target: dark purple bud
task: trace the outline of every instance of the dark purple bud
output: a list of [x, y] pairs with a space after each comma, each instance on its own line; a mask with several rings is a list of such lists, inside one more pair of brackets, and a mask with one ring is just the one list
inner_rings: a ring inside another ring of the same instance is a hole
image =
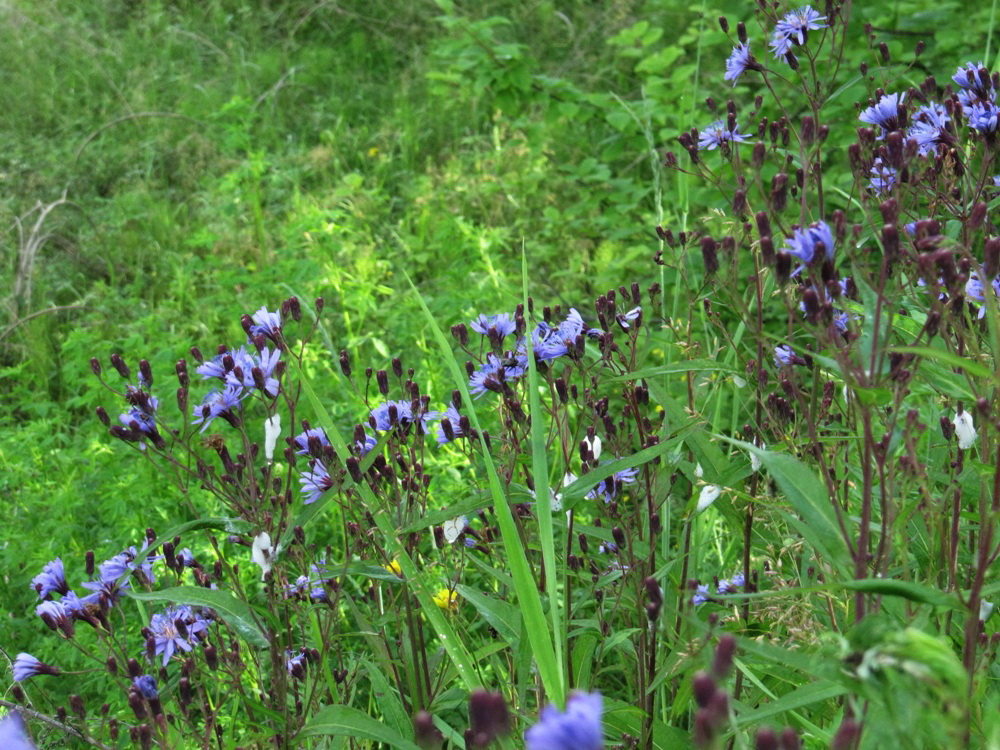
[[149, 388], [153, 383], [153, 377], [150, 364], [147, 359], [140, 359], [139, 366], [140, 377], [142, 384]]
[[719, 266], [717, 252], [717, 243], [711, 236], [706, 236], [701, 238], [701, 248], [707, 276], [712, 275], [718, 270]]
[[741, 43], [746, 44], [747, 42], [747, 34], [745, 25], [742, 21], [737, 23], [737, 34], [738, 38]]
[[716, 650], [712, 667], [712, 675], [717, 679], [722, 679], [728, 675], [732, 668], [736, 646], [736, 642], [734, 637], [730, 635], [725, 635], [720, 638]]
[[469, 710], [471, 739], [474, 746], [485, 746], [497, 738], [510, 732], [511, 724], [509, 712], [503, 695], [499, 693], [491, 693], [480, 689], [474, 691], [470, 697]]
[[728, 33], [729, 29], [729, 25], [728, 21], [725, 16], [719, 16], [718, 20], [720, 27], [724, 33]]
[[831, 750], [853, 750], [861, 733], [861, 725], [851, 718], [845, 718], [833, 739], [831, 746]]
[[746, 210], [747, 207], [746, 194], [743, 190], [737, 190], [734, 194], [732, 208], [734, 215], [742, 215]]
[[884, 253], [889, 260], [895, 259], [899, 254], [900, 247], [899, 242], [899, 235], [895, 224], [886, 224], [882, 230], [882, 242]]
[[977, 230], [983, 225], [989, 208], [985, 202], [978, 202], [973, 207], [970, 213], [969, 222], [970, 229]]
[[356, 456], [349, 456], [345, 462], [348, 472], [352, 479], [356, 483], [361, 483], [363, 479], [363, 475], [360, 468], [360, 462]]
[[348, 354], [346, 350], [341, 350], [339, 357], [339, 361], [340, 367], [344, 376], [350, 378], [351, 372], [351, 367]]
[[707, 707], [716, 691], [716, 684], [711, 676], [703, 672], [700, 672], [694, 676], [692, 683], [693, 694], [698, 706], [702, 708]]
[[92, 371], [96, 376], [100, 377], [102, 373], [102, 368], [99, 361], [95, 356], [90, 359], [90, 366]]
[[389, 390], [388, 383], [388, 376], [385, 370], [381, 369], [377, 371], [376, 376], [377, 385], [379, 392], [383, 395], [388, 395]]
[[106, 411], [102, 406], [98, 406], [96, 410], [97, 417], [103, 425], [107, 427], [110, 426], [110, 420], [109, 416]]
[[317, 314], [321, 313], [324, 307], [325, 303], [323, 297], [317, 297], [314, 303], [314, 306]]
[[775, 259], [775, 270], [777, 279], [780, 284], [784, 284], [789, 280], [792, 264], [792, 256], [786, 252], [777, 252]]
[[116, 353], [113, 353], [110, 358], [111, 364], [121, 377], [127, 380], [131, 379], [131, 371], [125, 363], [121, 356]]
[[784, 173], [780, 173], [775, 175], [772, 181], [771, 190], [769, 200], [774, 211], [779, 212], [783, 211], [787, 204], [787, 186], [788, 176]]
[[801, 125], [801, 138], [805, 148], [811, 146], [814, 140], [816, 126], [814, 118], [808, 115], [802, 118]]

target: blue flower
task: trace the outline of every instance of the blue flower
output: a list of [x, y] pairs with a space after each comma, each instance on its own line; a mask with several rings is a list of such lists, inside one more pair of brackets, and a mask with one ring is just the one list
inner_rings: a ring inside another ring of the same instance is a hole
[[226, 351], [215, 356], [212, 360], [204, 362], [195, 369], [205, 379], [216, 378], [224, 382], [227, 380], [227, 376], [237, 367], [244, 372], [249, 372], [254, 365], [254, 360], [244, 346], [238, 349]]
[[36, 609], [36, 614], [42, 619], [44, 623], [54, 631], [58, 630], [62, 630], [66, 637], [71, 637], [74, 629], [70, 617], [70, 613], [62, 601], [43, 601]]
[[470, 326], [474, 331], [488, 337], [491, 329], [495, 329], [499, 340], [501, 341], [508, 335], [514, 332], [516, 328], [516, 324], [509, 313], [502, 313], [496, 315], [488, 316], [484, 314], [480, 314], [477, 319], [471, 322]]
[[42, 675], [58, 676], [61, 672], [58, 668], [44, 663], [39, 660], [30, 654], [22, 652], [18, 654], [13, 663], [13, 677], [16, 682], [20, 682], [35, 676]]
[[734, 575], [731, 580], [719, 579], [717, 589], [719, 594], [729, 594], [736, 593], [738, 589], [743, 587], [745, 584], [745, 579], [743, 573], [741, 572]]
[[250, 325], [250, 336], [263, 335], [277, 344], [281, 331], [281, 317], [278, 311], [272, 312], [268, 312], [264, 305], [251, 317], [255, 325]]
[[[128, 574], [134, 572], [138, 574], [143, 583], [155, 583], [155, 578], [151, 563], [162, 558], [158, 556], [144, 556], [149, 543], [147, 539], [144, 543], [141, 551], [137, 551], [136, 547], [132, 546], [99, 565], [100, 580], [104, 583], [113, 584]], [[134, 561], [141, 556], [143, 558], [141, 564], [137, 565]]]
[[36, 750], [36, 746], [32, 743], [27, 734], [22, 720], [19, 711], [11, 710], [0, 722], [0, 746], [6, 750]]
[[158, 698], [158, 687], [156, 679], [150, 675], [140, 675], [133, 680], [133, 685], [137, 688], [139, 692], [145, 699], [149, 700]]
[[[571, 350], [575, 349], [577, 338], [586, 331], [586, 336], [595, 337], [604, 333], [596, 328], [587, 329], [583, 318], [575, 308], [570, 308], [567, 319], [554, 328], [543, 322], [538, 324], [532, 336], [532, 345], [537, 359], [543, 361], [554, 359], [569, 354]], [[519, 343], [518, 354], [524, 356], [524, 368], [528, 368], [526, 356], [527, 346], [523, 341]]]
[[[966, 296], [980, 303], [985, 303], [985, 288], [976, 271], [972, 271], [970, 275], [965, 287]], [[991, 285], [995, 296], [1000, 297], [1000, 276], [993, 278]], [[982, 304], [978, 312], [977, 318], [981, 319], [985, 316], [987, 308], [985, 304]]]
[[[372, 410], [370, 414], [370, 422], [377, 431], [387, 431], [395, 427], [405, 429], [417, 420], [413, 413], [412, 402], [401, 400], [396, 401], [387, 401]], [[439, 414], [434, 411], [428, 411], [419, 415], [419, 420], [422, 430], [426, 434], [428, 430], [428, 420], [435, 419]], [[395, 423], [393, 423], [391, 411], [395, 409]]]
[[968, 116], [970, 126], [981, 133], [992, 133], [997, 130], [998, 116], [1000, 113], [996, 105], [991, 102], [978, 103], [973, 105]]
[[120, 590], [132, 588], [129, 579], [123, 581], [111, 580], [106, 581], [102, 580], [90, 582], [83, 582], [81, 586], [95, 592], [79, 600], [87, 607], [112, 607], [120, 598]]
[[569, 697], [565, 712], [560, 712], [555, 706], [549, 705], [542, 710], [539, 722], [525, 732], [524, 738], [527, 750], [602, 750], [604, 743], [602, 723], [603, 701], [601, 693], [575, 693]]
[[196, 405], [193, 409], [193, 414], [195, 418], [191, 424], [202, 424], [201, 433], [208, 427], [215, 418], [222, 417], [233, 426], [237, 426], [240, 403], [244, 395], [241, 388], [229, 386], [224, 390], [214, 390], [207, 394], [201, 405]]
[[[178, 606], [153, 615], [150, 620], [149, 629], [155, 642], [155, 655], [163, 654], [162, 667], [166, 666], [173, 654], [179, 651], [190, 652], [193, 648], [192, 644], [197, 636], [207, 631], [208, 623], [204, 618], [194, 615], [188, 606]], [[177, 622], [182, 622], [184, 626], [184, 636]]]
[[785, 59], [794, 44], [805, 45], [808, 31], [827, 28], [827, 24], [822, 22], [827, 20], [827, 16], [822, 16], [810, 6], [805, 6], [789, 12], [776, 25], [770, 44], [776, 59]]
[[318, 459], [311, 462], [309, 473], [303, 473], [300, 479], [301, 487], [304, 497], [303, 504], [311, 504], [320, 498], [324, 492], [333, 486], [333, 481], [323, 464]]
[[321, 447], [325, 448], [330, 446], [330, 443], [325, 432], [322, 428], [312, 428], [301, 433], [294, 437], [293, 441], [297, 447], [296, 454], [304, 456], [310, 454], [309, 445], [309, 440], [314, 437], [318, 439]]
[[735, 47], [726, 62], [726, 72], [723, 80], [732, 80], [734, 88], [738, 79], [741, 75], [749, 69], [760, 69], [760, 65], [755, 60], [750, 50], [748, 43], [741, 43]]
[[872, 176], [869, 182], [869, 186], [877, 196], [890, 192], [895, 187], [897, 180], [897, 170], [894, 168], [884, 163], [881, 157], [877, 157], [870, 171]]
[[746, 141], [750, 136], [746, 134], [742, 134], [738, 132], [738, 126], [729, 131], [727, 124], [722, 121], [716, 121], [700, 132], [699, 137], [698, 150], [713, 150], [720, 147], [728, 141], [740, 143]]
[[[460, 426], [461, 415], [453, 404], [449, 404], [442, 418], [442, 419], [448, 419], [452, 429], [453, 437], [457, 438], [465, 436]], [[442, 445], [452, 440], [446, 435], [440, 421], [437, 426], [437, 442]]]
[[789, 252], [805, 264], [810, 264], [817, 260], [816, 253], [818, 243], [822, 242], [826, 259], [830, 261], [834, 260], [834, 239], [830, 228], [824, 221], [819, 221], [805, 228], [795, 228], [792, 238], [785, 239]]
[[605, 503], [611, 502], [615, 497], [623, 484], [629, 484], [634, 483], [639, 473], [639, 469], [635, 468], [628, 468], [620, 471], [611, 476], [604, 479], [599, 482], [595, 489], [590, 491], [586, 496], [591, 499], [596, 499], [600, 494], [604, 495]]
[[376, 438], [366, 433], [365, 438], [363, 443], [358, 440], [355, 441], [355, 445], [358, 455], [365, 457], [370, 451], [376, 447], [378, 442]]
[[236, 388], [242, 387], [252, 392], [257, 386], [253, 373], [255, 368], [259, 368], [264, 383], [263, 392], [268, 396], [272, 398], [277, 395], [279, 387], [279, 381], [272, 376], [280, 358], [280, 352], [277, 348], [272, 351], [265, 346], [256, 358], [248, 355], [231, 370], [226, 373], [225, 380], [227, 387]]
[[804, 364], [805, 360], [800, 357], [787, 345], [778, 345], [774, 351], [774, 362], [776, 367], [787, 367], [799, 364]]
[[296, 677], [298, 679], [303, 679], [304, 675], [306, 655], [304, 650], [296, 653], [286, 649], [286, 667], [290, 676]]
[[1000, 188], [1000, 175], [997, 175], [992, 177], [993, 182], [994, 186]]
[[61, 558], [57, 558], [46, 564], [41, 572], [32, 579], [31, 586], [38, 594], [41, 599], [50, 598], [52, 592], [57, 592], [63, 595], [67, 594], [70, 590], [65, 578], [64, 568]]
[[903, 121], [903, 112], [901, 108], [905, 98], [905, 94], [899, 94], [883, 95], [878, 102], [863, 110], [859, 117], [860, 121], [878, 126], [881, 130], [878, 140], [882, 140], [887, 133], [900, 129]]
[[693, 604], [697, 606], [703, 604], [708, 600], [710, 595], [708, 584], [703, 584], [701, 585], [697, 585], [695, 593], [692, 599]]
[[490, 353], [477, 371], [472, 374], [469, 385], [470, 391], [473, 395], [480, 395], [488, 390], [502, 391], [502, 382], [515, 380], [521, 377], [528, 370], [528, 363], [526, 354], [520, 354], [502, 359]]
[[970, 62], [963, 66], [959, 67], [952, 79], [960, 88], [958, 98], [963, 107], [968, 109], [977, 104], [990, 103], [995, 102], [995, 91], [992, 85], [992, 79], [985, 82], [979, 77], [979, 70], [985, 67], [981, 61], [977, 66]]
[[920, 155], [925, 156], [935, 151], [938, 144], [948, 142], [950, 137], [947, 131], [947, 124], [951, 119], [943, 105], [933, 102], [928, 104], [920, 107], [913, 117], [913, 124], [907, 132], [907, 139], [916, 140]]

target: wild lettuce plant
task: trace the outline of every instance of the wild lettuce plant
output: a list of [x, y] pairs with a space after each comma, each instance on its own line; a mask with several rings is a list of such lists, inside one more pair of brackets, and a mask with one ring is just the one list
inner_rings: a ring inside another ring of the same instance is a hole
[[[865, 30], [870, 61], [843, 71], [851, 5], [830, 2], [823, 9], [757, 4], [752, 24], [736, 23], [732, 54], [716, 66], [735, 93], [711, 124], [677, 138], [687, 156], [667, 152], [664, 164], [715, 196], [715, 208], [698, 230], [658, 228], [663, 284], [631, 282], [601, 294], [586, 308], [535, 305], [524, 258], [522, 300], [451, 323], [451, 342], [428, 309], [425, 335], [438, 347], [450, 382], [392, 360], [358, 369], [348, 351], [327, 352], [322, 300], [305, 310], [296, 297], [242, 316], [241, 339], [177, 361], [171, 386], [143, 359], [134, 373], [119, 352], [90, 365], [120, 406], [97, 414], [117, 448], [155, 465], [184, 498], [174, 527], [120, 540], [117, 555], [55, 558], [31, 581], [38, 617], [67, 646], [44, 660], [25, 652], [12, 660], [14, 702], [28, 721], [95, 747], [322, 747], [332, 735], [396, 748], [522, 746], [535, 750], [667, 747], [956, 747], [988, 744], [1000, 732], [993, 608], [1000, 508], [1000, 423], [995, 418], [1000, 342], [1000, 234], [989, 217], [996, 204], [997, 76], [980, 64], [963, 64], [945, 85], [918, 71], [918, 57], [897, 65], [871, 28]], [[80, 671], [104, 681], [100, 709], [75, 692], [62, 704], [44, 690]], [[15, 742], [28, 743], [16, 715], [0, 726]]]

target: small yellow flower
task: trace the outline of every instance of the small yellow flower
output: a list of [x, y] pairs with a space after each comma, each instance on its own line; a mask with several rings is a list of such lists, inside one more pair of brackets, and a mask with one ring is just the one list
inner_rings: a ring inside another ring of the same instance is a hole
[[402, 570], [399, 564], [398, 560], [394, 560], [390, 564], [382, 567], [387, 571], [393, 573], [398, 576], [402, 576]]
[[433, 598], [434, 602], [439, 608], [447, 610], [449, 609], [454, 610], [458, 610], [458, 597], [456, 593], [446, 588], [441, 588]]
[[371, 147], [368, 151], [368, 156], [372, 158], [378, 155], [379, 153], [379, 148], [377, 147]]

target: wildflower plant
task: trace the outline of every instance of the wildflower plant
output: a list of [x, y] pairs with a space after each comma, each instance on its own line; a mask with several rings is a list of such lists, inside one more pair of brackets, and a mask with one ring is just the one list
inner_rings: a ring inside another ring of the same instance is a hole
[[[294, 296], [241, 317], [241, 336], [176, 361], [171, 382], [142, 358], [134, 372], [119, 352], [90, 366], [118, 408], [96, 411], [113, 448], [156, 467], [181, 492], [174, 525], [120, 539], [109, 557], [59, 555], [35, 575], [23, 604], [65, 648], [21, 653], [11, 660], [12, 695], [24, 710], [2, 726], [21, 743], [21, 718], [46, 715], [49, 726], [97, 747], [322, 747], [331, 735], [393, 747], [509, 745], [541, 750], [682, 745], [776, 748], [877, 746], [900, 736], [901, 715], [934, 747], [975, 743], [995, 733], [997, 634], [987, 629], [996, 592], [1000, 471], [996, 394], [1000, 320], [1000, 232], [994, 226], [997, 76], [982, 65], [961, 65], [949, 83], [917, 79], [915, 58], [897, 65], [871, 28], [857, 83], [843, 84], [851, 5], [830, 3], [821, 8], [759, 4], [735, 28], [730, 57], [717, 60], [718, 84], [734, 94], [710, 126], [677, 137], [687, 157], [668, 152], [663, 163], [716, 198], [699, 230], [658, 228], [661, 282], [634, 281], [564, 306], [535, 303], [526, 251], [522, 256], [522, 294], [504, 310], [477, 310], [441, 326], [411, 282], [447, 376], [406, 367], [401, 356], [359, 367], [347, 350], [328, 350], [336, 335], [320, 299], [309, 309]], [[68, 711], [45, 691], [80, 670], [107, 685], [99, 710], [74, 693]], [[843, 103], [851, 93], [859, 98], [846, 123]], [[696, 315], [707, 333], [695, 341]]]

